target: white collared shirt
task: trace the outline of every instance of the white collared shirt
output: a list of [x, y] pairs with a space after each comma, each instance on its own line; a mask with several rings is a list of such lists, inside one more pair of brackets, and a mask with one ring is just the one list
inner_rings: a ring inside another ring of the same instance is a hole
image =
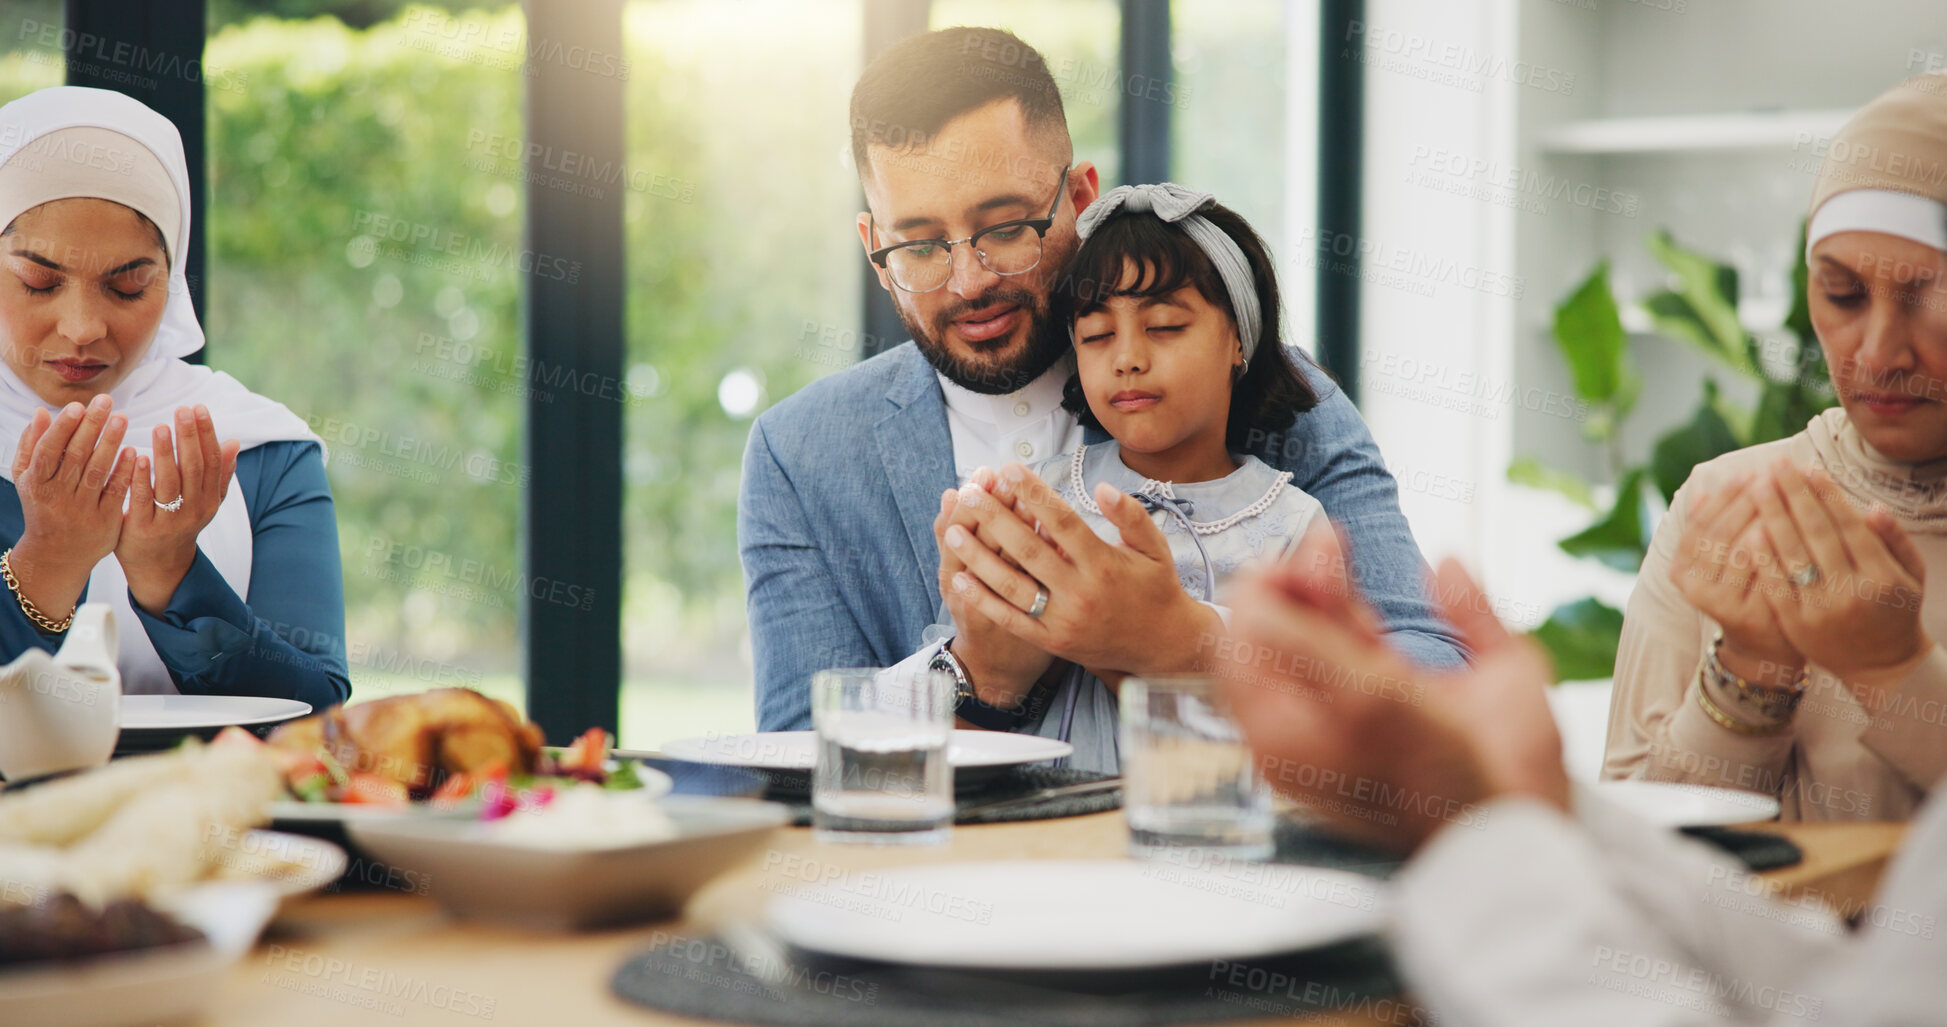
[[1075, 369], [1071, 353], [1020, 390], [1002, 395], [984, 395], [961, 387], [936, 371], [944, 396], [957, 478], [963, 485], [980, 466], [997, 469], [1012, 461], [1032, 465], [1081, 446], [1084, 432], [1076, 416], [1061, 407], [1063, 388]]

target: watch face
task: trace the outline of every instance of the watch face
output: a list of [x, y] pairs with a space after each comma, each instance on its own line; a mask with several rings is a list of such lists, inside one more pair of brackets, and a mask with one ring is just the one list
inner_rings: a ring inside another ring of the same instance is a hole
[[955, 681], [954, 692], [956, 708], [973, 698], [971, 684], [955, 664], [955, 660], [947, 650], [942, 648], [929, 663], [929, 669], [946, 672], [952, 675]]

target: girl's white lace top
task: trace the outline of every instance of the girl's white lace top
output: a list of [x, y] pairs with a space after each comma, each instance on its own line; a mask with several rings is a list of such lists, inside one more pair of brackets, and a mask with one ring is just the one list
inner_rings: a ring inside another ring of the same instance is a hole
[[[1238, 457], [1240, 468], [1220, 480], [1190, 483], [1159, 482], [1136, 473], [1123, 463], [1117, 442], [1081, 446], [1034, 468], [1082, 517], [1099, 536], [1115, 543], [1120, 535], [1091, 497], [1096, 486], [1105, 481], [1127, 494], [1143, 494], [1191, 503], [1188, 522], [1208, 553], [1219, 584], [1239, 567], [1254, 559], [1273, 560], [1298, 540], [1322, 508], [1316, 499], [1290, 484], [1292, 476], [1250, 456]], [[1169, 542], [1185, 589], [1195, 598], [1203, 595], [1204, 560], [1178, 518], [1163, 510], [1152, 510], [1151, 517]]]
[[[1149, 480], [1124, 465], [1118, 445], [1112, 441], [1057, 456], [1033, 469], [1061, 494], [1100, 538], [1119, 543], [1121, 534], [1103, 515], [1091, 496], [1096, 486], [1105, 481], [1128, 494], [1146, 493], [1185, 510], [1190, 530], [1168, 509], [1151, 508], [1150, 516], [1168, 541], [1183, 587], [1194, 598], [1206, 595], [1203, 552], [1207, 552], [1218, 585], [1246, 562], [1275, 559], [1300, 538], [1323, 509], [1315, 498], [1291, 485], [1291, 474], [1275, 470], [1253, 456], [1238, 457], [1240, 468], [1220, 480], [1192, 483], [1172, 483]], [[1046, 737], [1062, 737], [1064, 719], [1068, 729], [1065, 736], [1076, 748], [1066, 767], [1119, 774], [1117, 700], [1099, 678], [1073, 667], [1038, 721], [1022, 729]], [[1222, 601], [1220, 586], [1209, 591]]]

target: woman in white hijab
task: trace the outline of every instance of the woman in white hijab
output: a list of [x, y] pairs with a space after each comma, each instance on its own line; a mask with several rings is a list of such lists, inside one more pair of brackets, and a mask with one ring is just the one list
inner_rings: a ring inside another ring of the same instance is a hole
[[80, 601], [110, 602], [122, 624], [120, 662], [125, 692], [254, 695], [299, 699], [320, 708], [348, 697], [340, 558], [321, 441], [290, 411], [223, 374], [182, 360], [204, 345], [180, 260], [192, 224], [181, 137], [169, 121], [123, 93], [57, 86], [0, 106], [0, 438], [0, 546], [0, 574], [10, 593], [0, 597], [0, 660], [33, 647], [56, 648]]

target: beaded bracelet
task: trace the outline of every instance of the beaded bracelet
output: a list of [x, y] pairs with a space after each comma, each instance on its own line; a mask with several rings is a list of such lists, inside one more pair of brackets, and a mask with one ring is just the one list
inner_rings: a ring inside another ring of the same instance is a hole
[[1791, 720], [1803, 695], [1808, 677], [1806, 669], [1802, 667], [1790, 683], [1780, 686], [1759, 685], [1732, 673], [1722, 664], [1720, 653], [1724, 637], [1720, 630], [1707, 654], [1705, 671], [1709, 678], [1732, 693], [1739, 708], [1766, 722], [1782, 722]]
[[1749, 736], [1769, 736], [1779, 734], [1790, 726], [1789, 720], [1769, 726], [1757, 726], [1736, 719], [1723, 712], [1709, 697], [1707, 687], [1700, 674], [1697, 691], [1698, 703], [1707, 716], [1721, 727], [1738, 734]]
[[[1735, 733], [1751, 736], [1769, 736], [1781, 733], [1789, 728], [1803, 691], [1806, 674], [1802, 669], [1791, 686], [1781, 689], [1758, 686], [1730, 672], [1723, 665], [1718, 654], [1724, 637], [1720, 632], [1707, 651], [1698, 673], [1698, 703], [1708, 717], [1720, 726]], [[1756, 725], [1730, 716], [1710, 696], [1710, 686], [1714, 683], [1733, 694], [1739, 707], [1764, 722]]]

